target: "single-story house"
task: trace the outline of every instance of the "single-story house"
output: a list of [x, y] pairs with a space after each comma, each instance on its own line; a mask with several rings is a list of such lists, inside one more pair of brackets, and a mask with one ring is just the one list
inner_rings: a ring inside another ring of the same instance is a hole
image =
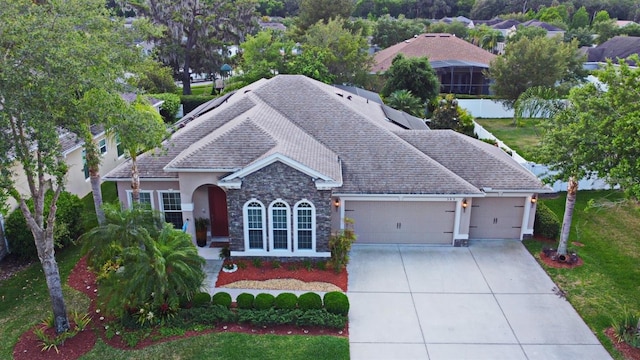
[[427, 57], [432, 67], [437, 73], [441, 86], [441, 93], [489, 95], [489, 79], [484, 76], [484, 70], [488, 69], [495, 55], [454, 35], [442, 33], [428, 33], [416, 36], [377, 52], [374, 57], [373, 73], [383, 73], [391, 67], [393, 59], [400, 53], [407, 57]]
[[[589, 69], [595, 69], [608, 60], [610, 60], [617, 64], [619, 59], [625, 59], [634, 54], [640, 55], [640, 37], [624, 36], [616, 36], [595, 47], [586, 47], [581, 49], [587, 56], [587, 61], [585, 65]], [[628, 65], [637, 66], [633, 61], [627, 60]]]
[[[179, 121], [179, 129], [164, 143], [162, 151], [151, 151], [138, 158], [142, 200], [163, 213], [166, 220], [194, 235], [193, 218], [210, 218], [210, 236], [228, 240], [233, 256], [329, 257], [329, 236], [345, 228], [345, 218], [353, 219], [358, 243], [432, 244], [462, 246], [470, 239], [520, 239], [532, 235], [537, 194], [551, 190], [499, 148], [450, 130], [407, 129], [390, 118], [398, 115], [387, 111], [380, 104], [300, 75], [280, 75], [267, 80], [261, 80], [203, 105]], [[109, 173], [104, 179], [117, 182], [119, 196], [124, 206], [130, 206], [130, 162], [126, 162]]]

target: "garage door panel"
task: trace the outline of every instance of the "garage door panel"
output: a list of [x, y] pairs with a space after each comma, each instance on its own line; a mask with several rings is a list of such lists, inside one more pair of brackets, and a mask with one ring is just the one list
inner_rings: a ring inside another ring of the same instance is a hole
[[455, 202], [401, 202], [379, 201], [346, 201], [345, 208], [345, 216], [354, 219], [354, 228], [359, 243], [388, 243], [411, 244], [451, 244], [453, 236], [453, 223], [455, 215]]
[[524, 198], [480, 198], [473, 201], [469, 230], [469, 237], [472, 239], [520, 239], [522, 222], [524, 211]]

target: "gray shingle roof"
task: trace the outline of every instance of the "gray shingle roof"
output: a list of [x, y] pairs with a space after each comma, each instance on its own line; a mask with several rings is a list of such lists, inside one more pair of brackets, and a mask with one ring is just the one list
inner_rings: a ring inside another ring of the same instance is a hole
[[[156, 156], [142, 154], [138, 160], [141, 178], [177, 178], [176, 170], [226, 169], [230, 172], [242, 169], [275, 154], [283, 155], [343, 185], [335, 192], [356, 194], [481, 194], [480, 188], [487, 187], [510, 189], [543, 189], [542, 184], [531, 174], [522, 168], [499, 149], [451, 131], [403, 130], [388, 120], [380, 105], [355, 95], [350, 96], [339, 89], [299, 75], [280, 75], [266, 81], [260, 81], [238, 91], [218, 107], [186, 123], [165, 144], [165, 152]], [[106, 176], [111, 179], [130, 178], [130, 162], [125, 162]]]
[[480, 189], [487, 187], [503, 190], [543, 190], [544, 186], [537, 177], [520, 165], [501, 149], [497, 147], [450, 130], [427, 131], [407, 131], [398, 132], [399, 136], [473, 185]]

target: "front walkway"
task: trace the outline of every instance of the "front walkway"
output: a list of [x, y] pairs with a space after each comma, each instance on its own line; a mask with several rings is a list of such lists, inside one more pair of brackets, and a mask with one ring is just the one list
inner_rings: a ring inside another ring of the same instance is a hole
[[569, 303], [555, 293], [555, 285], [519, 241], [475, 241], [467, 248], [442, 247], [354, 245], [349, 266], [350, 332], [351, 360], [366, 359], [475, 359], [529, 359], [611, 359], [608, 353]]

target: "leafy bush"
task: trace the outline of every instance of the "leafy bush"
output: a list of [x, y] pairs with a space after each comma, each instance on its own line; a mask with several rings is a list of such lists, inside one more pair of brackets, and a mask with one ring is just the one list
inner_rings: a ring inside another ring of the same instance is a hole
[[230, 309], [222, 305], [208, 305], [198, 308], [184, 309], [180, 309], [177, 316], [169, 322], [169, 326], [190, 328], [197, 324], [214, 325], [221, 323], [229, 323], [237, 321], [236, 314]]
[[613, 319], [612, 324], [615, 337], [618, 342], [624, 342], [635, 348], [640, 348], [640, 314], [631, 311], [625, 307], [619, 319]]
[[253, 303], [255, 298], [253, 294], [247, 293], [242, 293], [237, 296], [236, 302], [239, 309], [249, 309], [253, 308]]
[[270, 309], [244, 309], [238, 310], [238, 322], [243, 323], [249, 323], [256, 326], [278, 325], [287, 324], [293, 324], [301, 313], [299, 310], [291, 310], [268, 308]]
[[265, 293], [259, 293], [255, 298], [253, 304], [253, 308], [257, 310], [264, 310], [272, 308], [274, 304], [275, 298], [273, 295]]
[[282, 293], [278, 295], [277, 295], [275, 299], [274, 304], [276, 309], [286, 309], [290, 310], [295, 309], [297, 304], [298, 298], [295, 294], [291, 293]]
[[183, 106], [183, 111], [185, 115], [192, 111], [199, 106], [213, 99], [215, 96], [205, 95], [183, 95], [179, 98]]
[[557, 240], [560, 233], [560, 222], [556, 214], [551, 211], [547, 206], [540, 202], [537, 203], [536, 210], [536, 214], [534, 224], [534, 235], [541, 236], [550, 239]]
[[298, 299], [298, 307], [302, 310], [317, 310], [322, 309], [322, 298], [316, 293], [308, 292], [301, 295]]
[[[84, 231], [81, 220], [83, 211], [83, 205], [81, 201], [77, 196], [67, 192], [62, 192], [58, 198], [57, 205], [56, 218], [54, 228], [54, 240], [56, 247], [63, 248], [76, 240]], [[6, 218], [5, 227], [6, 236], [9, 242], [9, 250], [18, 257], [26, 259], [37, 260], [37, 250], [35, 245], [33, 236], [27, 225], [26, 220], [21, 210], [17, 209]], [[53, 191], [48, 191], [45, 195], [44, 215], [46, 220], [53, 195]], [[32, 199], [28, 199], [26, 204], [32, 212], [34, 207]]]
[[229, 293], [223, 292], [217, 292], [212, 296], [211, 301], [212, 299], [212, 304], [225, 306], [226, 308], [230, 308], [232, 300], [231, 296]]
[[300, 316], [297, 317], [296, 322], [296, 326], [316, 326], [329, 327], [338, 329], [342, 329], [346, 326], [347, 318], [346, 316], [339, 315], [330, 313], [323, 309], [319, 309], [317, 310], [311, 310], [303, 311]]
[[348, 297], [344, 293], [337, 291], [327, 292], [324, 296], [323, 300], [324, 304], [324, 308], [330, 313], [335, 314], [346, 316], [348, 313], [350, 307]]
[[259, 258], [254, 258], [252, 261], [253, 266], [256, 268], [261, 268], [263, 265], [262, 260]]
[[202, 307], [211, 303], [212, 299], [210, 294], [205, 292], [201, 292], [194, 294], [194, 295], [191, 302], [193, 307]]
[[171, 123], [175, 122], [177, 114], [179, 110], [181, 100], [179, 95], [171, 93], [161, 93], [159, 94], [153, 94], [149, 95], [149, 97], [164, 101], [160, 108], [160, 113], [166, 123]]
[[336, 273], [340, 273], [344, 267], [348, 264], [349, 260], [348, 254], [354, 241], [357, 239], [353, 227], [353, 219], [346, 218], [344, 219], [346, 227], [337, 234], [330, 237], [329, 243], [329, 247], [331, 251], [331, 260]]

